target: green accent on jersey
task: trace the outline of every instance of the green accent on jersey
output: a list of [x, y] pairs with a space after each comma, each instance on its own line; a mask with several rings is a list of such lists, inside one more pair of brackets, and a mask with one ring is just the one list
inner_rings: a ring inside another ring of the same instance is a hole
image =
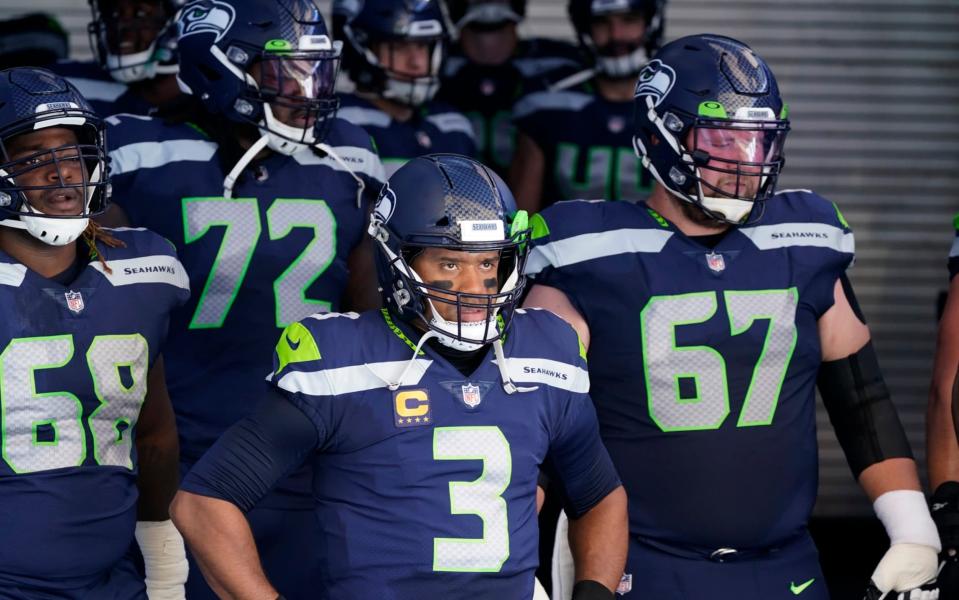
[[727, 119], [728, 115], [725, 109], [721, 103], [714, 101], [703, 101], [698, 108], [698, 115], [703, 117]]
[[792, 582], [790, 582], [790, 591], [795, 595], [799, 595], [809, 587], [815, 580], [815, 578], [812, 578], [801, 584], [799, 586]]
[[953, 225], [956, 230], [959, 231], [959, 213], [958, 213], [954, 216], [953, 221]]
[[652, 217], [656, 220], [658, 224], [664, 228], [669, 228], [669, 223], [658, 212], [651, 208], [647, 207], [647, 210]]
[[851, 229], [848, 223], [839, 208], [837, 204], [833, 202], [834, 207], [839, 221], [842, 226], [848, 229]]
[[193, 129], [198, 132], [205, 137], [209, 138], [208, 133], [204, 130], [197, 124], [190, 121], [186, 121], [185, 124]]
[[587, 360], [587, 350], [584, 344], [577, 331], [577, 339], [580, 357], [585, 361]]
[[548, 236], [550, 232], [549, 228], [544, 218], [538, 213], [532, 216], [530, 220], [530, 225], [532, 229], [531, 238], [535, 240], [541, 238]]
[[265, 50], [270, 52], [285, 53], [293, 50], [293, 46], [289, 41], [282, 39], [273, 39], [266, 42], [264, 48]]
[[285, 329], [276, 346], [276, 352], [279, 362], [276, 372], [280, 373], [290, 364], [319, 360], [321, 355], [312, 335], [306, 327], [298, 322], [294, 322]]
[[[409, 347], [415, 351], [416, 349], [416, 344], [411, 341], [395, 324], [386, 308], [382, 308], [381, 313], [387, 325], [394, 334], [398, 337]], [[424, 351], [420, 350], [417, 354], [420, 356], [426, 355]]]
[[788, 104], [784, 103], [779, 116], [780, 119], [783, 120], [787, 119], [789, 113], [789, 109]]
[[371, 135], [369, 138], [373, 153], [377, 155], [379, 155], [379, 150], [374, 138]]

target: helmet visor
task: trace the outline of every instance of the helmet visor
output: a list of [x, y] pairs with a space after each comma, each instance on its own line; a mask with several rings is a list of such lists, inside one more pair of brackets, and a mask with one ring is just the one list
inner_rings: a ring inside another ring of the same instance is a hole
[[754, 121], [699, 121], [690, 132], [687, 145], [691, 152], [692, 164], [697, 170], [704, 196], [729, 198], [754, 201], [765, 199], [771, 194], [783, 164], [783, 151], [788, 125], [785, 121], [758, 122]]
[[339, 59], [328, 52], [310, 53], [301, 52], [287, 55], [265, 55], [251, 66], [250, 72], [258, 86], [258, 100], [269, 104], [277, 120], [288, 126], [305, 129], [312, 129], [320, 119], [336, 109], [335, 85]]

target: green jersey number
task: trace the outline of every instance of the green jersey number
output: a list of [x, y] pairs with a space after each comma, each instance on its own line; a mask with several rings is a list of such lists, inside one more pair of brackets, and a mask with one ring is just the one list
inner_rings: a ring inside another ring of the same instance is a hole
[[[255, 247], [261, 236], [262, 226], [257, 198], [188, 197], [182, 199], [185, 244], [191, 244], [206, 235], [212, 227], [223, 227], [223, 237], [189, 326], [193, 329], [222, 327], [239, 291], [253, 258]], [[281, 328], [317, 312], [327, 312], [331, 302], [306, 298], [306, 291], [330, 266], [336, 254], [336, 220], [326, 201], [278, 198], [272, 203], [266, 213], [268, 236], [271, 241], [286, 237], [295, 228], [311, 229], [314, 237], [273, 283], [276, 326]]]
[[[0, 356], [0, 431], [2, 435], [2, 456], [7, 465], [17, 474], [80, 466], [88, 456], [82, 404], [77, 396], [67, 391], [37, 392], [35, 372], [64, 367], [73, 359], [75, 349], [72, 335], [12, 339]], [[132, 432], [147, 392], [148, 344], [140, 334], [96, 336], [85, 355], [99, 405], [86, 420], [93, 443], [92, 456], [98, 464], [119, 466], [132, 469]]]
[[[706, 322], [716, 313], [719, 299], [715, 291], [651, 298], [641, 313], [645, 379], [649, 412], [652, 419], [663, 432], [718, 429], [729, 414], [729, 392], [724, 357], [713, 348], [708, 346], [677, 346], [675, 340], [676, 327]], [[728, 315], [731, 337], [744, 333], [758, 320], [768, 320], [768, 328], [760, 355], [753, 371], [737, 426], [742, 427], [768, 425], [772, 423], [782, 386], [796, 343], [795, 315], [798, 303], [797, 288], [775, 290], [747, 291], [724, 291], [722, 297]], [[697, 393], [691, 397], [681, 397], [680, 388], [683, 379], [692, 383]]]
[[457, 538], [434, 538], [433, 571], [499, 572], [510, 553], [507, 505], [502, 495], [510, 484], [512, 464], [510, 445], [500, 429], [495, 426], [475, 426], [471, 427], [438, 427], [434, 430], [433, 455], [434, 460], [481, 460], [483, 465], [482, 475], [473, 482], [450, 481], [449, 488], [451, 511], [453, 515], [477, 515], [483, 522], [483, 537], [479, 539]]

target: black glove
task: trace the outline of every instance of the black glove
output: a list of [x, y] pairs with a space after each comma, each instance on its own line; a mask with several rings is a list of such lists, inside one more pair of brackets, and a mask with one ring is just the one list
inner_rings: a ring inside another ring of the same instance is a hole
[[940, 598], [945, 599], [959, 598], [959, 482], [950, 481], [940, 485], [933, 494], [930, 504], [932, 517], [938, 529], [943, 549], [940, 556], [941, 567], [938, 579], [940, 587]]
[[592, 580], [585, 580], [577, 582], [574, 586], [572, 596], [572, 600], [614, 600], [615, 594], [600, 583]]

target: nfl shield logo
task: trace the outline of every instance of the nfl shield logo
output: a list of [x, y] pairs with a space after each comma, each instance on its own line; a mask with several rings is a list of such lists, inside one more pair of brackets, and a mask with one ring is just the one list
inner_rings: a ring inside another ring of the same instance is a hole
[[616, 594], [624, 595], [630, 592], [632, 588], [632, 574], [624, 574], [621, 578], [621, 580], [617, 587]]
[[71, 290], [64, 293], [68, 309], [75, 313], [79, 314], [84, 308], [84, 301], [81, 293], [77, 291], [77, 292]]
[[706, 255], [706, 259], [708, 267], [713, 271], [718, 273], [724, 271], [725, 267], [726, 268], [724, 259], [722, 254], [717, 254], [714, 252]]
[[481, 403], [480, 387], [476, 385], [468, 384], [463, 386], [462, 387], [462, 392], [463, 402], [470, 408], [474, 408]]

